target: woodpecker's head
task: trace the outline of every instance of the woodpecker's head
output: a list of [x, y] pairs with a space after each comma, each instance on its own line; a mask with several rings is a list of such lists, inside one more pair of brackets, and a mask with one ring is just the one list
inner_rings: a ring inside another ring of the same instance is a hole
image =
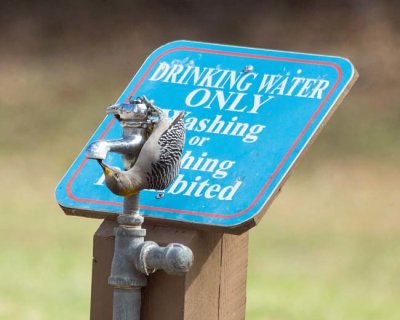
[[135, 185], [133, 181], [129, 178], [126, 172], [114, 167], [111, 167], [107, 165], [100, 160], [98, 162], [102, 168], [105, 176], [105, 183], [108, 188], [115, 194], [121, 196], [127, 196], [135, 194], [140, 191], [137, 185]]

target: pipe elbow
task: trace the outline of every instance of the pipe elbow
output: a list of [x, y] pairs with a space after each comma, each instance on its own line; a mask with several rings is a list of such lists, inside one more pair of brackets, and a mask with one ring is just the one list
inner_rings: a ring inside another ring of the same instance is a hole
[[181, 244], [173, 243], [170, 244], [165, 247], [161, 247], [152, 241], [145, 241], [141, 246], [139, 256], [136, 257], [135, 261], [135, 265], [138, 270], [143, 273], [148, 274], [152, 273], [159, 269], [163, 270], [170, 275], [181, 275], [187, 273], [190, 269], [193, 263], [194, 258], [191, 249]]

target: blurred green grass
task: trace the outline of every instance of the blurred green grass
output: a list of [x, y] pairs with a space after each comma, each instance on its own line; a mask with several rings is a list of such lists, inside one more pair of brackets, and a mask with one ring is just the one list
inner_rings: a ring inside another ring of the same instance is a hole
[[[360, 70], [360, 79], [297, 168], [259, 226], [251, 231], [247, 304], [247, 320], [375, 319], [400, 319], [400, 280], [400, 206], [398, 182], [400, 178], [398, 139], [400, 135], [400, 99], [397, 93], [399, 81], [393, 74], [399, 64], [398, 56], [392, 55], [387, 62], [382, 55], [397, 47], [393, 36], [359, 37], [361, 42], [348, 47], [348, 39], [318, 47], [319, 42], [310, 42], [309, 47], [299, 47], [304, 42], [304, 36], [289, 49], [294, 50], [348, 55]], [[98, 55], [99, 47], [70, 50], [66, 49], [47, 55], [2, 55], [0, 66], [0, 177], [0, 204], [0, 319], [89, 319], [92, 236], [101, 221], [74, 217], [66, 217], [56, 203], [53, 195], [55, 186], [102, 119], [105, 105], [114, 102], [146, 56], [160, 44], [157, 39], [141, 43], [126, 42], [121, 50], [122, 35], [114, 42], [110, 41], [108, 49]], [[381, 49], [374, 59], [363, 54], [375, 48], [377, 43]], [[268, 47], [254, 37], [252, 46]], [[376, 78], [382, 67], [385, 71], [382, 77]]]
[[[400, 296], [400, 284], [398, 277], [400, 270], [400, 227], [398, 191], [399, 172], [395, 168], [364, 162], [343, 163], [326, 161], [317, 165], [302, 164], [297, 170], [260, 225], [251, 232], [249, 265], [247, 319], [398, 319], [400, 315], [398, 304]], [[100, 221], [74, 217], [66, 217], [56, 205], [52, 193], [56, 180], [56, 175], [48, 179], [41, 179], [39, 171], [31, 173], [33, 166], [25, 169], [30, 181], [25, 185], [11, 180], [22, 180], [20, 173], [2, 181], [11, 187], [2, 189], [2, 222], [0, 228], [0, 269], [3, 276], [0, 281], [0, 319], [87, 319], [89, 315], [92, 236]], [[39, 165], [40, 158], [31, 165]]]
[[400, 296], [400, 283], [398, 279], [400, 270], [400, 239], [399, 230], [400, 226], [398, 188], [399, 170], [393, 167], [364, 162], [346, 163], [321, 163], [316, 167], [311, 168], [306, 165], [293, 176], [286, 189], [276, 201], [262, 224], [251, 233], [250, 264], [248, 288], [248, 319], [398, 319], [400, 315], [398, 304]]

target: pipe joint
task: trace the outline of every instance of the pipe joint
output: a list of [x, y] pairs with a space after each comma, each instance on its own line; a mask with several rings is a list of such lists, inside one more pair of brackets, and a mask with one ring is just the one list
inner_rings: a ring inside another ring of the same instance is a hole
[[108, 283], [114, 287], [125, 288], [142, 287], [146, 286], [147, 282], [145, 275], [133, 267], [135, 257], [139, 255], [141, 246], [144, 240], [146, 233], [146, 229], [134, 229], [121, 226], [114, 229], [115, 237], [115, 247], [111, 270], [111, 274], [109, 278]]

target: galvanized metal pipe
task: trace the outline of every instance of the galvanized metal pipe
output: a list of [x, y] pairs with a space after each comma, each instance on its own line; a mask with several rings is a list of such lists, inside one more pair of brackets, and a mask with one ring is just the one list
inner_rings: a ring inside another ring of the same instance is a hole
[[[162, 268], [169, 274], [181, 274], [188, 271], [193, 261], [193, 255], [190, 249], [180, 244], [171, 244], [163, 248], [151, 241], [143, 241], [147, 231], [141, 228], [144, 219], [139, 212], [139, 193], [130, 196], [124, 197], [123, 212], [117, 218], [119, 226], [114, 229], [115, 239], [115, 246], [110, 275], [108, 283], [114, 287], [113, 300], [113, 320], [140, 320], [141, 300], [141, 288], [147, 285], [146, 275]], [[147, 129], [149, 124], [154, 124], [148, 109], [149, 102], [143, 96], [142, 103], [130, 102], [133, 106], [125, 109], [124, 117], [117, 112], [122, 106], [114, 105], [107, 108], [107, 113], [119, 115], [118, 119], [123, 129], [122, 139], [114, 140], [103, 140], [94, 142], [87, 147], [86, 157], [104, 161], [108, 152], [116, 152], [122, 154], [124, 170], [128, 170], [134, 165], [141, 150], [148, 137]]]
[[123, 204], [123, 214], [128, 215], [134, 215], [139, 214], [139, 197], [140, 199], [139, 193], [135, 194], [130, 196], [124, 197]]
[[119, 288], [115, 288], [113, 294], [113, 320], [140, 320], [141, 304], [141, 288], [129, 288], [131, 289], [123, 288], [125, 289]]

